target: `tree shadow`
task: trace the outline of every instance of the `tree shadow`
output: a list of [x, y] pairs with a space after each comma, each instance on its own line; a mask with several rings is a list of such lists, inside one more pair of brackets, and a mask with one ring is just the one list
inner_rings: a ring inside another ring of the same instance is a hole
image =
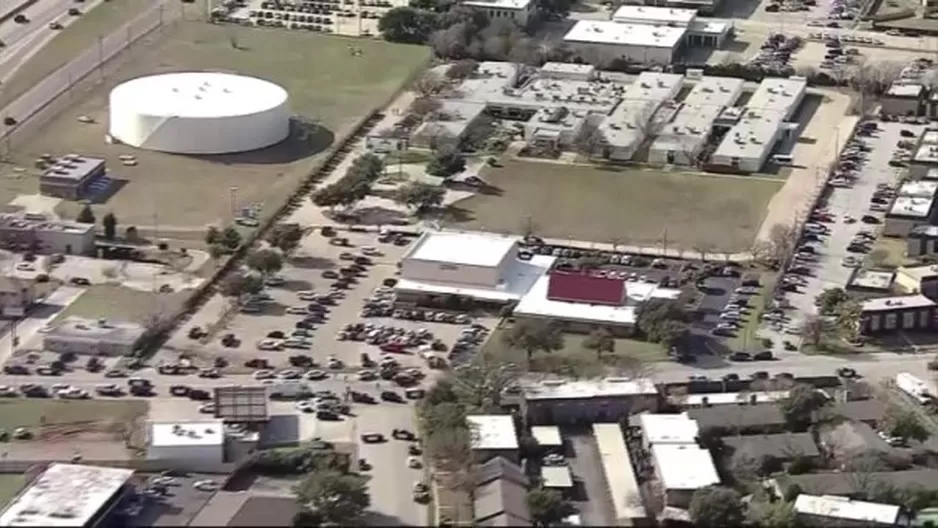
[[404, 526], [408, 524], [396, 516], [389, 515], [379, 512], [373, 511], [369, 511], [364, 514], [362, 521], [366, 526]]
[[357, 209], [355, 210], [356, 223], [364, 225], [400, 225], [408, 223], [408, 215], [401, 211], [378, 206], [372, 206]]
[[288, 261], [292, 266], [303, 269], [313, 269], [326, 270], [333, 269], [337, 266], [334, 261], [330, 259], [316, 256], [294, 256]]
[[312, 289], [312, 283], [306, 280], [292, 279], [287, 281], [279, 287], [281, 289], [293, 292], [308, 290]]
[[444, 210], [443, 217], [444, 223], [465, 223], [474, 221], [476, 218], [474, 213], [467, 209], [453, 205], [451, 205]]
[[290, 119], [290, 132], [287, 138], [279, 143], [266, 148], [246, 152], [206, 155], [183, 154], [184, 156], [220, 164], [244, 164], [249, 165], [286, 164], [311, 157], [328, 149], [335, 140], [334, 133], [320, 124], [312, 122], [301, 117], [295, 117]]

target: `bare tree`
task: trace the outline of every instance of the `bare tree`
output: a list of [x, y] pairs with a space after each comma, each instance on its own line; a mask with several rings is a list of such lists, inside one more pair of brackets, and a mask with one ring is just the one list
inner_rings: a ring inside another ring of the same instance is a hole
[[410, 107], [410, 112], [416, 116], [422, 118], [438, 111], [442, 105], [439, 100], [428, 96], [419, 97], [414, 100]]
[[700, 242], [702, 243], [695, 244], [693, 248], [699, 255], [701, 261], [706, 262], [707, 260], [707, 256], [715, 252], [713, 245], [708, 243]]
[[777, 223], [771, 227], [769, 234], [768, 243], [769, 258], [783, 265], [793, 254], [797, 246], [798, 238], [799, 233], [793, 223]]
[[439, 92], [446, 84], [445, 80], [439, 75], [434, 72], [430, 71], [425, 73], [414, 81], [413, 86], [413, 90], [422, 97], [429, 97]]
[[810, 344], [813, 346], [819, 345], [823, 340], [827, 332], [827, 326], [824, 320], [820, 316], [812, 315], [806, 318], [800, 328], [802, 337]]
[[587, 156], [588, 161], [592, 161], [594, 156], [600, 151], [605, 141], [605, 137], [598, 124], [593, 122], [588, 118], [584, 123], [574, 140], [574, 147], [581, 153]]

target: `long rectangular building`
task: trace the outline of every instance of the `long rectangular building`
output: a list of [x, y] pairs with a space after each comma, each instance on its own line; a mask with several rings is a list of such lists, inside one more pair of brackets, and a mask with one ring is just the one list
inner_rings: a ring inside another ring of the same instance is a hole
[[128, 488], [127, 484], [133, 474], [132, 470], [115, 468], [53, 463], [9, 504], [0, 516], [0, 527], [94, 527], [104, 525], [108, 515]]
[[788, 127], [786, 121], [794, 115], [802, 103], [807, 87], [806, 80], [802, 77], [764, 79], [744, 108], [734, 107], [728, 108], [721, 114], [721, 119], [735, 122], [717, 148], [711, 160], [714, 165], [726, 167], [738, 172], [749, 173], [758, 172], [762, 167], [780, 139], [786, 135]]
[[743, 93], [744, 80], [726, 77], [701, 77], [684, 99], [677, 107], [673, 119], [662, 127], [649, 152], [648, 162], [658, 164], [696, 165], [698, 159], [709, 140], [716, 120], [726, 108], [734, 105]]
[[616, 517], [616, 524], [620, 526], [631, 526], [640, 522], [648, 516], [621, 428], [618, 423], [595, 423], [592, 427], [604, 471], [611, 495]]

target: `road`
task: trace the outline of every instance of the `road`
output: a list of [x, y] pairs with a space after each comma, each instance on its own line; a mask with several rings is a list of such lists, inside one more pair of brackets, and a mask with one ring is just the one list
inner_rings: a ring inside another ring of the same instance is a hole
[[[77, 53], [74, 59], [8, 105], [2, 112], [3, 117], [13, 117], [22, 123], [34, 115], [56, 97], [65, 92], [70, 85], [86, 76], [101, 64], [113, 58], [127, 46], [128, 42], [148, 33], [160, 25], [180, 15], [181, 10], [174, 4], [163, 1], [153, 3], [135, 19], [100, 40], [99, 44]], [[61, 22], [67, 15], [62, 16], [67, 10], [64, 5], [75, 6], [66, 0], [49, 0], [48, 6], [34, 14], [31, 8], [27, 13], [34, 21], [27, 26], [8, 28], [13, 40], [7, 40], [8, 48], [1, 56], [8, 56], [7, 62], [0, 61], [0, 75], [6, 78], [36, 52], [37, 48], [52, 30], [48, 28], [48, 23], [58, 18]], [[0, 38], [4, 37], [4, 30], [0, 27]], [[3, 135], [13, 132], [8, 128]]]

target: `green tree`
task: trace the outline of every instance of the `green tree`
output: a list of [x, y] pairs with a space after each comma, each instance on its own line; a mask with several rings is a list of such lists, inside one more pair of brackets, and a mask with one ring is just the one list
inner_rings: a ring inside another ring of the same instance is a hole
[[431, 11], [421, 10], [410, 7], [397, 7], [388, 11], [379, 21], [379, 30], [385, 39], [392, 42], [415, 44], [423, 44], [427, 42], [438, 21], [438, 15]]
[[699, 489], [693, 493], [690, 505], [689, 512], [692, 521], [697, 528], [738, 528], [743, 526], [745, 518], [742, 498], [738, 492], [732, 489], [720, 486], [712, 486]]
[[281, 253], [272, 249], [260, 249], [252, 252], [247, 256], [246, 263], [248, 267], [259, 272], [264, 277], [281, 270], [283, 266], [283, 257]]
[[237, 249], [242, 244], [242, 238], [239, 232], [232, 226], [228, 226], [219, 235], [218, 243], [228, 250], [233, 251]]
[[676, 342], [685, 336], [689, 330], [686, 323], [687, 315], [678, 303], [667, 299], [651, 299], [643, 304], [638, 310], [637, 319], [637, 327], [649, 342], [660, 343], [669, 348]]
[[312, 202], [317, 206], [332, 209], [337, 207], [348, 208], [354, 205], [367, 196], [370, 189], [368, 184], [361, 181], [357, 181], [353, 183], [346, 183], [340, 182], [323, 187], [314, 193], [311, 198]]
[[754, 514], [752, 517], [753, 525], [762, 528], [799, 528], [801, 524], [795, 511], [792, 503], [780, 501], [769, 503], [760, 503], [751, 507]]
[[912, 411], [895, 407], [890, 410], [886, 417], [887, 430], [891, 436], [898, 437], [905, 441], [914, 440], [918, 442], [924, 442], [930, 438], [931, 432], [916, 413]]
[[516, 365], [500, 361], [481, 355], [476, 355], [470, 363], [454, 367], [455, 376], [452, 381], [458, 400], [463, 406], [478, 412], [494, 412], [501, 408], [501, 397], [507, 388], [517, 384], [521, 373]]
[[295, 489], [298, 501], [304, 509], [319, 515], [325, 523], [340, 525], [348, 525], [357, 523], [370, 505], [371, 501], [367, 486], [367, 479], [361, 475], [353, 474], [345, 474], [332, 470], [310, 472], [306, 477]]
[[862, 306], [857, 300], [848, 300], [840, 305], [837, 310], [836, 317], [836, 322], [837, 328], [845, 339], [853, 340], [857, 338], [860, 331], [860, 321], [862, 314]]
[[537, 351], [550, 352], [561, 350], [564, 345], [564, 339], [562, 329], [556, 321], [532, 320], [522, 320], [511, 326], [503, 336], [504, 342], [513, 348], [525, 351], [528, 361]]
[[303, 237], [303, 230], [299, 224], [294, 223], [276, 224], [272, 229], [271, 229], [266, 238], [271, 245], [279, 249], [285, 254], [291, 253], [299, 244]]
[[789, 396], [781, 402], [783, 415], [789, 426], [797, 430], [804, 430], [817, 421], [820, 411], [830, 404], [828, 398], [821, 392], [814, 387], [806, 384], [795, 384], [789, 392]]
[[104, 238], [107, 240], [114, 240], [116, 236], [117, 228], [117, 218], [113, 213], [109, 212], [103, 217], [102, 221], [102, 225], [104, 233]]
[[526, 497], [526, 503], [534, 526], [543, 527], [558, 525], [567, 517], [575, 513], [575, 510], [570, 502], [565, 499], [561, 493], [555, 490], [539, 488], [535, 488], [528, 491]]
[[822, 315], [834, 315], [841, 304], [849, 300], [847, 292], [842, 288], [827, 288], [815, 297], [815, 304]]
[[264, 286], [261, 278], [253, 274], [237, 273], [233, 273], [224, 279], [221, 284], [220, 289], [222, 295], [233, 299], [239, 302], [245, 295], [256, 294], [262, 291]]
[[76, 218], [76, 221], [80, 223], [90, 224], [94, 224], [96, 220], [95, 216], [91, 208], [90, 204], [85, 203]]
[[593, 329], [583, 342], [583, 347], [596, 352], [597, 357], [601, 357], [604, 353], [613, 353], [615, 349], [615, 340], [609, 329], [604, 327]]
[[204, 240], [207, 245], [212, 245], [220, 243], [221, 239], [221, 232], [217, 227], [213, 226], [209, 226], [206, 231], [205, 235]]
[[431, 175], [445, 178], [461, 172], [466, 167], [466, 160], [455, 144], [448, 143], [438, 147], [433, 153], [433, 157], [427, 165], [427, 173]]
[[393, 198], [396, 203], [403, 205], [418, 213], [433, 208], [438, 207], [442, 204], [445, 193], [445, 189], [439, 186], [420, 182], [412, 182], [398, 188], [394, 193]]

